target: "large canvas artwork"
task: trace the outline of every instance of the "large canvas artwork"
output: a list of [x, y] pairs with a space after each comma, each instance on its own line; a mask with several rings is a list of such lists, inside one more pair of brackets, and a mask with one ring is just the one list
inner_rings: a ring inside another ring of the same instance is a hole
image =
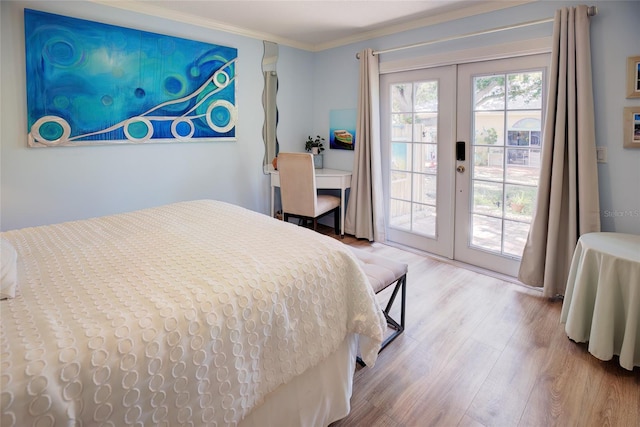
[[139, 143], [235, 140], [237, 115], [236, 93], [238, 49], [25, 9], [25, 33], [28, 130], [28, 145], [34, 147]]

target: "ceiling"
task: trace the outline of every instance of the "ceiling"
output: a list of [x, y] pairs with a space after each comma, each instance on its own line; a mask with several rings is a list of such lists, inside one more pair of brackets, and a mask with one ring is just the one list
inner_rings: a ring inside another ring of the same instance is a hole
[[140, 0], [115, 1], [111, 0], [93, 0], [94, 2], [178, 21], [271, 41], [311, 51], [318, 51], [406, 30], [522, 4], [535, 0], [384, 0], [290, 0], [282, 1], [260, 0]]

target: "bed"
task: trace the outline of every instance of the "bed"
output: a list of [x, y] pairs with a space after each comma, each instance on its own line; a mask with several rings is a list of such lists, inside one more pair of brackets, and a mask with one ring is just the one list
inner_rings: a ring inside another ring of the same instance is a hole
[[[339, 241], [228, 203], [210, 200], [196, 200], [98, 218], [2, 232], [3, 245], [15, 249], [15, 296], [0, 301], [1, 386], [2, 426], [53, 425], [111, 425], [324, 426], [348, 414], [354, 365], [357, 353], [371, 367], [375, 362], [386, 323], [376, 299], [353, 254]], [[10, 259], [3, 248], [3, 264]]]

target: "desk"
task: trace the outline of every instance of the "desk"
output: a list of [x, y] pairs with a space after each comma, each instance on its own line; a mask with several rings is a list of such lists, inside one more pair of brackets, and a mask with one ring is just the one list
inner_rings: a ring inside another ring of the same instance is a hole
[[634, 366], [640, 366], [640, 235], [601, 232], [584, 234], [579, 239], [572, 260], [561, 315], [561, 323], [566, 324], [565, 330], [569, 338], [577, 342], [588, 342], [589, 353], [602, 360], [610, 360], [614, 354], [619, 355], [620, 366], [632, 371]]
[[[341, 204], [340, 208], [341, 220], [341, 235], [344, 236], [345, 198], [346, 189], [350, 188], [351, 182], [352, 172], [332, 169], [315, 169], [316, 179], [316, 185], [317, 189], [339, 189], [341, 192]], [[280, 187], [280, 182], [278, 170], [269, 171], [270, 175], [271, 187], [271, 216], [274, 216], [275, 191], [275, 187]]]

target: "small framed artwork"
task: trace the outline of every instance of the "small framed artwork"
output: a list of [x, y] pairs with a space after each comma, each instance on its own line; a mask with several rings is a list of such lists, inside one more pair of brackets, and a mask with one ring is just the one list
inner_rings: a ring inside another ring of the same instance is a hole
[[627, 58], [627, 98], [640, 98], [640, 56], [632, 56]]
[[625, 107], [624, 110], [624, 148], [640, 148], [640, 107]]
[[329, 147], [332, 149], [338, 149], [354, 151], [356, 142], [356, 131], [357, 111], [354, 107], [353, 109], [330, 110], [330, 120]]

